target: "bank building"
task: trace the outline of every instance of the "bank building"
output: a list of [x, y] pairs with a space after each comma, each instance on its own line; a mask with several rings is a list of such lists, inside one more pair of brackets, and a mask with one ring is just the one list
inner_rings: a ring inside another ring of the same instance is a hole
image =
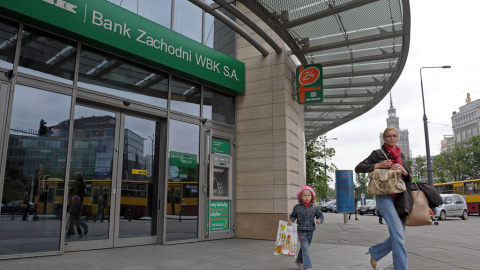
[[[296, 190], [305, 184], [305, 143], [369, 111], [387, 95], [401, 74], [406, 62], [410, 40], [410, 9], [408, 0], [356, 1], [309, 1], [151, 0], [18, 0], [0, 2], [0, 168], [0, 259], [53, 255], [74, 251], [154, 244], [162, 245], [230, 238], [275, 239], [278, 219], [286, 219], [296, 201]], [[321, 64], [323, 86], [307, 88], [323, 92], [311, 103], [303, 103], [297, 99], [296, 69], [311, 64]], [[68, 235], [70, 211], [74, 195], [81, 196], [81, 232]]]

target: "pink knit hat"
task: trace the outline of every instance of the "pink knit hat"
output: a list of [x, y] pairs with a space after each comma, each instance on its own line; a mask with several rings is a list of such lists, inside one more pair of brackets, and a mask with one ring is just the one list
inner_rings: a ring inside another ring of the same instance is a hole
[[300, 194], [305, 190], [309, 190], [311, 192], [312, 196], [312, 200], [314, 200], [316, 197], [316, 195], [313, 189], [309, 186], [304, 186], [302, 187], [301, 187], [297, 193], [297, 199], [301, 200], [300, 199]]

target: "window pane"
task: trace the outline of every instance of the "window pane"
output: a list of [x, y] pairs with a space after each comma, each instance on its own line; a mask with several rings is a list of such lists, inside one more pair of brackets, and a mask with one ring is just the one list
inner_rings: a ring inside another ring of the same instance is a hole
[[175, 31], [196, 41], [202, 43], [202, 30], [203, 10], [186, 0], [175, 0], [174, 23], [174, 31]]
[[50, 79], [69, 84], [73, 84], [76, 53], [76, 43], [62, 39], [39, 30], [26, 26], [24, 29], [23, 33], [18, 72], [22, 72], [48, 79]]
[[[0, 245], [7, 247], [0, 249], [0, 255], [58, 251], [60, 246], [61, 218], [65, 175], [67, 146], [68, 137], [71, 97], [64, 95], [41, 90], [21, 85], [16, 85], [11, 120], [6, 167], [5, 181], [3, 189], [3, 203], [13, 205], [18, 202], [22, 203], [25, 199], [29, 201], [26, 211], [17, 207], [1, 207], [2, 214], [10, 214], [12, 218], [0, 219]], [[26, 219], [28, 223], [22, 223], [22, 219]], [[33, 219], [39, 219], [34, 223], [30, 223]]]
[[110, 2], [130, 11], [161, 25], [171, 29], [171, 18], [172, 0], [107, 0]]
[[225, 123], [233, 125], [235, 124], [235, 97], [215, 91], [211, 89], [205, 87], [204, 91], [203, 110], [203, 117], [211, 120]]
[[200, 116], [200, 85], [181, 79], [173, 77], [171, 87], [171, 109], [180, 112], [196, 116]]
[[138, 14], [141, 16], [146, 18], [167, 28], [171, 29], [171, 18], [172, 4], [172, 0], [144, 0], [139, 2], [139, 9]]
[[[204, 41], [204, 45], [205, 45], [231, 57], [235, 58], [235, 50], [236, 32], [219, 20], [215, 18], [211, 15], [205, 12], [205, 24]], [[216, 9], [223, 13], [228, 17], [234, 21], [236, 17], [222, 8]], [[212, 0], [205, 1], [209, 4], [213, 4], [215, 2]]]
[[0, 68], [12, 69], [14, 60], [17, 41], [18, 35], [18, 25], [5, 19], [0, 18]]
[[168, 187], [167, 210], [167, 215], [171, 218], [167, 218], [166, 237], [167, 241], [173, 241], [198, 238], [198, 212], [199, 168], [199, 126], [174, 120], [170, 120], [169, 147]]
[[148, 69], [132, 63], [129, 63], [120, 58], [106, 54], [90, 48], [82, 48], [80, 61], [78, 86], [105, 93], [164, 108], [167, 108], [168, 90], [168, 75], [152, 69]]

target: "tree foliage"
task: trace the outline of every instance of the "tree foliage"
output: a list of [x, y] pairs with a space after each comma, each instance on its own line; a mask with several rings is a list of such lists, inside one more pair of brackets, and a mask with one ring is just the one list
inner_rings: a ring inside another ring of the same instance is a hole
[[480, 178], [480, 136], [475, 136], [463, 144], [457, 146], [441, 153], [434, 158], [433, 165], [433, 171], [435, 179], [435, 182], [450, 182], [461, 181], [471, 179], [476, 179]]
[[413, 177], [416, 178], [422, 179], [422, 178], [426, 177], [427, 173], [426, 163], [426, 159], [420, 156], [418, 156], [415, 160], [415, 161], [412, 165]]
[[328, 183], [332, 178], [328, 176], [328, 172], [332, 172], [336, 170], [336, 166], [333, 164], [328, 165], [327, 161], [332, 158], [335, 154], [335, 150], [332, 148], [326, 148], [326, 144], [328, 140], [325, 136], [320, 136], [315, 139], [311, 140], [306, 143], [306, 152], [305, 156], [306, 162], [306, 179], [307, 185], [311, 186], [316, 192], [318, 197], [325, 199], [328, 197], [329, 188]]

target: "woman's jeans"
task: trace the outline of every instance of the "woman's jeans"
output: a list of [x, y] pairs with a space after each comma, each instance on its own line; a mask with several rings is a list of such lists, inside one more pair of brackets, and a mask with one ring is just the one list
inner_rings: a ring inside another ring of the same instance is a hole
[[296, 261], [300, 263], [303, 263], [303, 268], [306, 269], [311, 269], [312, 265], [310, 256], [309, 252], [309, 248], [312, 241], [314, 231], [298, 231], [299, 241], [301, 246], [298, 257], [297, 257]]
[[408, 259], [405, 244], [405, 226], [404, 222], [397, 213], [394, 204], [394, 197], [386, 195], [377, 195], [376, 200], [377, 208], [379, 209], [387, 223], [390, 236], [383, 242], [369, 248], [369, 251], [374, 260], [378, 261], [392, 251], [394, 270], [408, 270]]

